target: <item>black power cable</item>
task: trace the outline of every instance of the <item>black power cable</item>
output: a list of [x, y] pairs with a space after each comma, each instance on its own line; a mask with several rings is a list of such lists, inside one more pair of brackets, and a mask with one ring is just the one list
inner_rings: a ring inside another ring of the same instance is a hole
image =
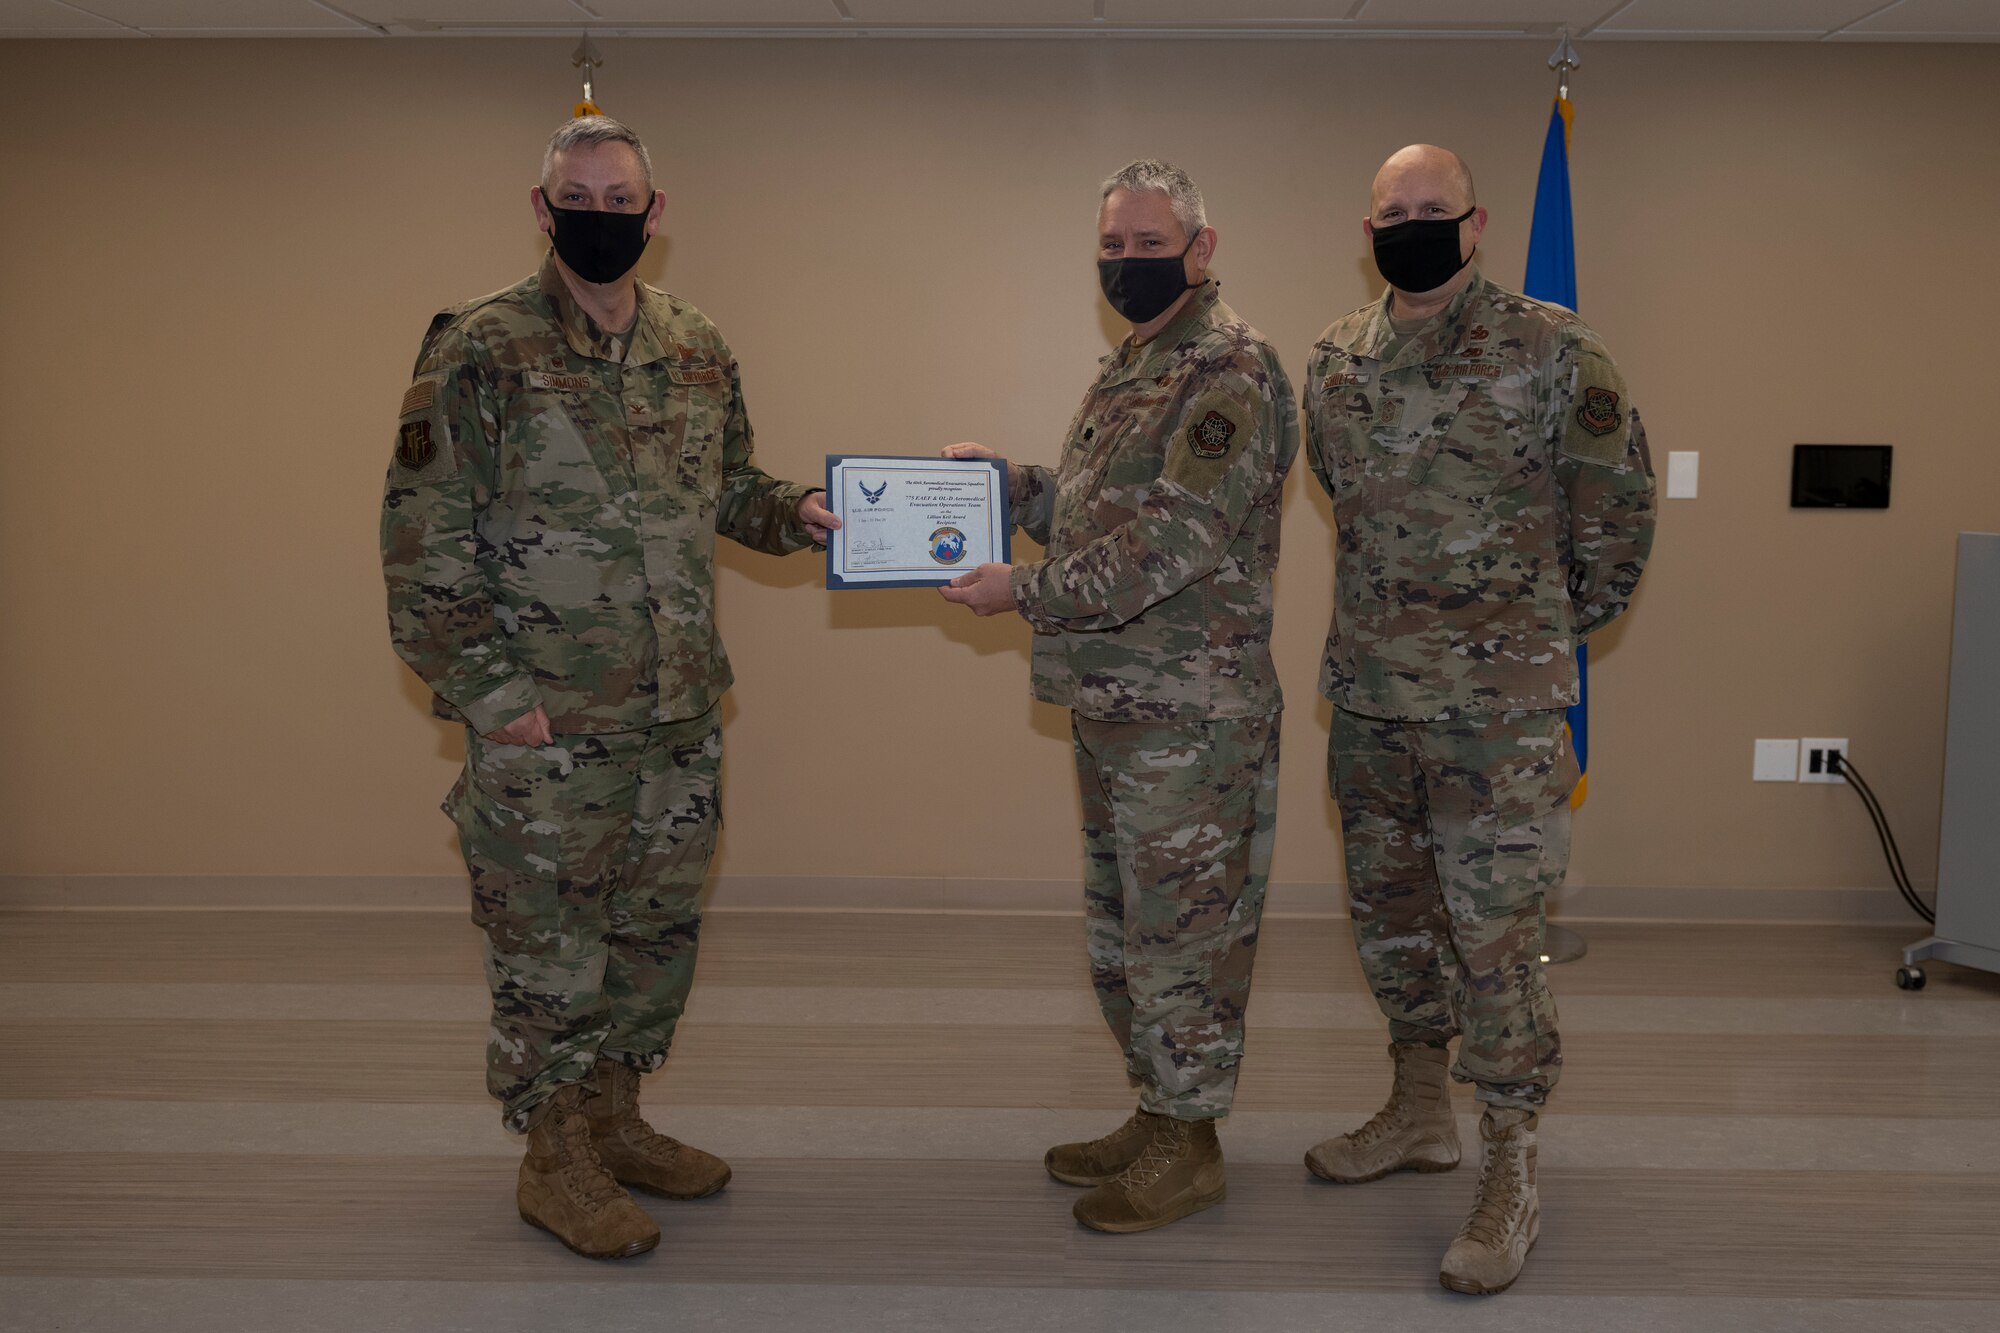
[[1899, 848], [1881, 804], [1866, 781], [1846, 757], [1837, 750], [1828, 754], [1828, 771], [1846, 778], [1863, 803], [1875, 827], [1893, 878], [1900, 895], [1916, 914], [1928, 923], [1935, 923], [1935, 911], [1920, 898], [1913, 888]]

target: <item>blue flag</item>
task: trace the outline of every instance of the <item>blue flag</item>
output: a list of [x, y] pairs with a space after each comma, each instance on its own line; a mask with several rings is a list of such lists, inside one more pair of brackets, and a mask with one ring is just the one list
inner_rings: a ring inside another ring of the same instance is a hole
[[[1573, 224], [1570, 193], [1568, 143], [1573, 108], [1566, 98], [1558, 97], [1551, 111], [1539, 172], [1523, 285], [1525, 295], [1576, 310], [1577, 304]], [[1588, 722], [1588, 676], [1586, 646], [1580, 641], [1575, 650], [1581, 689], [1579, 702], [1566, 711], [1574, 752], [1582, 774], [1570, 800], [1573, 808], [1582, 804], [1587, 794], [1589, 741]]]

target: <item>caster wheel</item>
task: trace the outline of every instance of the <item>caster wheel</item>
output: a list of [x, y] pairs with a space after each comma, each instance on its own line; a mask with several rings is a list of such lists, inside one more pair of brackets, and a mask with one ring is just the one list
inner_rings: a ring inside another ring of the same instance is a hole
[[1895, 975], [1896, 985], [1903, 990], [1915, 991], [1923, 989], [1926, 982], [1926, 975], [1920, 967], [1906, 966], [1898, 969]]

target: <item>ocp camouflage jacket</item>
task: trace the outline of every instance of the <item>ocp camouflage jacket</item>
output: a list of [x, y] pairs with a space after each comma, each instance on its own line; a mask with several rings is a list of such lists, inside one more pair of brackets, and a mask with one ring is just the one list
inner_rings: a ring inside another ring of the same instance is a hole
[[1475, 272], [1466, 289], [1427, 326], [1400, 342], [1388, 318], [1387, 297], [1332, 324], [1312, 351], [1306, 402], [1309, 462], [1333, 501], [1337, 538], [1335, 606], [1320, 681], [1322, 693], [1349, 712], [1418, 721], [1569, 706], [1579, 699], [1575, 646], [1627, 608], [1651, 546], [1655, 487], [1645, 433], [1603, 342], [1573, 312], [1497, 287]]
[[736, 362], [714, 326], [687, 302], [640, 283], [638, 316], [627, 347], [600, 329], [569, 295], [551, 255], [537, 276], [434, 319], [407, 394], [385, 491], [380, 534], [392, 639], [399, 654], [435, 692], [438, 712], [488, 733], [543, 704], [557, 734], [623, 731], [704, 714], [731, 684], [732, 672], [714, 624], [713, 550], [716, 533], [762, 551], [785, 554], [813, 544], [797, 516], [798, 500], [812, 488], [774, 480], [755, 466]]
[[1220, 301], [1212, 283], [1195, 293], [1171, 323], [1141, 348], [1127, 342], [1108, 357], [1071, 425], [1058, 469], [1010, 467], [1011, 505], [1017, 526], [1046, 547], [1046, 559], [1015, 565], [1011, 584], [1019, 611], [1034, 626], [1032, 688], [1038, 698], [1105, 721], [1183, 721], [1273, 714], [1283, 705], [1270, 650], [1273, 576], [1278, 562], [1282, 487], [1300, 442], [1292, 389], [1270, 345]]

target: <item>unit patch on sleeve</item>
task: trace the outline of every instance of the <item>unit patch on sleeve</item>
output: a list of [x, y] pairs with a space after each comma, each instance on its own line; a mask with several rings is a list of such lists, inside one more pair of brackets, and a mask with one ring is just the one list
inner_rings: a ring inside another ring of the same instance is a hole
[[1161, 477], [1204, 499], [1212, 495], [1235, 466], [1248, 442], [1255, 438], [1255, 429], [1244, 429], [1250, 422], [1244, 397], [1214, 388], [1200, 395], [1183, 418], [1186, 423], [1170, 441]]
[[1611, 390], [1594, 385], [1585, 387], [1576, 411], [1577, 423], [1593, 435], [1604, 436], [1618, 428], [1622, 421], [1619, 395]]
[[1560, 452], [1572, 459], [1603, 466], [1622, 467], [1627, 463], [1629, 405], [1624, 380], [1614, 363], [1595, 349], [1582, 349], [1576, 358], [1573, 405], [1567, 415], [1552, 424], [1561, 430]]
[[1211, 409], [1190, 425], [1187, 433], [1190, 446], [1197, 455], [1205, 459], [1219, 459], [1227, 452], [1230, 441], [1237, 429], [1236, 424], [1218, 410]]
[[392, 460], [398, 472], [412, 479], [428, 479], [433, 475], [451, 471], [449, 439], [442, 409], [441, 378], [431, 376], [413, 382], [404, 395]]
[[426, 419], [402, 423], [395, 452], [396, 461], [411, 472], [421, 471], [436, 457], [436, 449], [431, 422]]

